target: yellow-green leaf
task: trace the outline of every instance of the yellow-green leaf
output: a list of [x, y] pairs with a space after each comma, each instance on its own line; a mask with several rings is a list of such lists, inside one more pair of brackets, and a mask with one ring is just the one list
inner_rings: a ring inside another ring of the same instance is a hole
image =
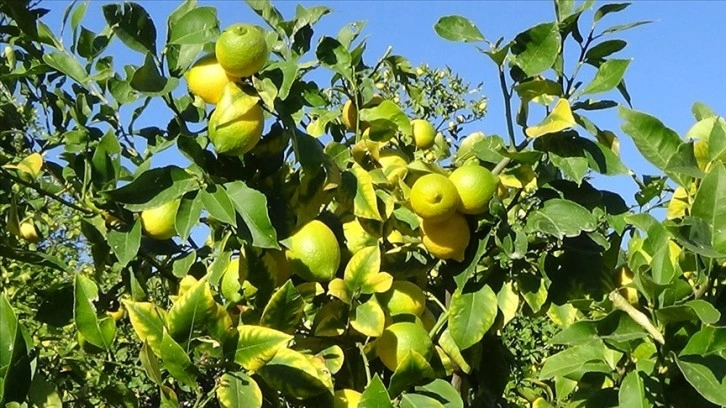
[[32, 176], [35, 180], [39, 177], [43, 164], [43, 158], [39, 153], [35, 152], [26, 157], [16, 164], [8, 164], [3, 167], [9, 168], [13, 168], [28, 174]]
[[223, 408], [259, 408], [262, 406], [263, 398], [261, 390], [255, 381], [245, 373], [241, 372], [228, 373], [224, 374], [220, 379], [216, 393], [219, 404]]
[[171, 337], [180, 341], [188, 341], [194, 329], [202, 327], [216, 314], [217, 305], [214, 299], [208, 282], [204, 278], [195, 283], [182, 295], [178, 297], [169, 311], [166, 320], [169, 331]]
[[443, 350], [451, 359], [463, 372], [468, 373], [471, 371], [471, 368], [464, 358], [459, 348], [456, 343], [451, 336], [449, 329], [446, 329], [441, 335], [438, 341], [439, 345]]
[[335, 297], [348, 304], [350, 304], [351, 300], [351, 295], [346, 285], [344, 280], [339, 278], [335, 278], [328, 283], [328, 295]]
[[425, 378], [436, 378], [433, 369], [424, 356], [415, 351], [410, 350], [399, 364], [391, 378], [391, 382], [388, 389], [392, 396], [396, 396], [404, 390], [410, 385], [415, 383]]
[[554, 108], [544, 120], [538, 124], [527, 128], [525, 132], [528, 137], [536, 138], [546, 134], [558, 132], [575, 126], [576, 122], [574, 117], [568, 100], [563, 98], [557, 102]]
[[356, 179], [356, 191], [354, 199], [354, 214], [359, 217], [368, 219], [381, 220], [381, 217], [378, 210], [377, 199], [370, 174], [355, 162], [350, 171]]
[[278, 289], [272, 296], [265, 307], [260, 320], [261, 325], [279, 330], [290, 334], [294, 333], [296, 328], [302, 321], [304, 314], [304, 301], [290, 279], [285, 284]]
[[297, 351], [286, 348], [282, 348], [276, 354], [266, 365], [259, 370], [259, 373], [266, 383], [272, 388], [291, 398], [301, 400], [313, 397], [321, 394], [327, 391], [332, 393], [332, 389], [327, 384], [326, 378], [320, 378], [318, 370], [305, 355]]
[[153, 304], [148, 302], [137, 302], [126, 300], [123, 303], [127, 311], [133, 328], [140, 341], [147, 343], [156, 356], [160, 356], [160, 349], [164, 326], [164, 311]]
[[234, 356], [234, 361], [248, 371], [256, 371], [262, 367], [275, 356], [278, 351], [286, 346], [294, 337], [280, 331], [265, 327], [250, 325], [238, 326], [238, 332], [239, 336]]
[[353, 310], [350, 321], [350, 324], [354, 329], [363, 334], [370, 337], [377, 337], [381, 335], [385, 326], [385, 313], [377, 301], [376, 296], [372, 296], [364, 303], [360, 304]]
[[167, 371], [175, 378], [181, 382], [192, 388], [198, 388], [196, 381], [198, 371], [196, 367], [192, 362], [189, 356], [186, 352], [165, 330], [163, 334], [161, 345], [161, 358]]
[[389, 289], [392, 282], [392, 277], [388, 274], [384, 272], [380, 272], [381, 262], [381, 255], [379, 246], [370, 246], [362, 249], [355, 253], [348, 263], [345, 270], [344, 276], [344, 280], [349, 293], [353, 294], [357, 293], [370, 294], [384, 292]]

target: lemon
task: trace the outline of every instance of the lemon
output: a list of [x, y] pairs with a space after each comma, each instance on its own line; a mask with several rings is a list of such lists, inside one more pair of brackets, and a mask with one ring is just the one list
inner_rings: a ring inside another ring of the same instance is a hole
[[253, 75], [260, 71], [266, 63], [269, 57], [270, 51], [265, 38], [265, 33], [263, 29], [257, 26], [239, 23], [230, 26], [222, 32], [217, 41], [215, 47], [215, 51], [217, 59], [226, 72], [235, 77], [248, 77]]
[[20, 224], [19, 229], [20, 237], [25, 240], [32, 243], [36, 243], [40, 241], [40, 237], [33, 223], [29, 221], [25, 221]]
[[380, 151], [378, 162], [382, 167], [382, 169], [386, 178], [390, 184], [396, 184], [401, 179], [405, 177], [408, 171], [408, 164], [406, 156], [400, 151], [386, 148]]
[[470, 231], [467, 221], [463, 215], [456, 213], [447, 220], [441, 221], [433, 221], [424, 219], [421, 225], [423, 237], [422, 241], [427, 250], [435, 257], [443, 260], [452, 259], [461, 262], [464, 258], [464, 254], [470, 239]]
[[363, 394], [351, 389], [344, 389], [335, 391], [334, 396], [334, 403], [333, 408], [357, 408], [360, 400]]
[[165, 203], [155, 208], [142, 211], [140, 218], [144, 230], [147, 236], [159, 240], [166, 240], [176, 235], [175, 224], [176, 214], [181, 200], [176, 199]]
[[499, 184], [499, 178], [484, 167], [477, 165], [466, 165], [458, 168], [451, 174], [449, 178], [455, 186], [458, 192], [460, 200], [458, 210], [465, 214], [481, 214], [488, 211], [488, 203], [493, 196], [497, 189]]
[[421, 149], [427, 149], [433, 146], [435, 141], [436, 134], [436, 130], [431, 123], [423, 119], [415, 119], [411, 121], [414, 141], [416, 146]]
[[200, 97], [208, 104], [217, 104], [220, 99], [223, 89], [227, 83], [237, 81], [239, 78], [229, 75], [218, 62], [214, 54], [208, 54], [197, 61], [185, 75], [189, 91], [193, 94]]
[[432, 173], [420, 177], [414, 184], [410, 192], [410, 200], [413, 211], [422, 218], [435, 221], [445, 220], [453, 215], [459, 205], [459, 195], [455, 185], [445, 176], [436, 173]]
[[342, 122], [349, 131], [355, 131], [357, 122], [358, 113], [356, 108], [351, 99], [345, 102], [345, 103], [342, 109], [342, 116], [341, 118]]
[[221, 154], [236, 156], [241, 156], [249, 151], [258, 143], [261, 138], [264, 125], [264, 115], [261, 107], [257, 104], [258, 98], [246, 93], [234, 82], [230, 82], [225, 86], [218, 104], [209, 121], [209, 137], [217, 152]]
[[399, 322], [388, 326], [376, 342], [376, 350], [379, 357], [382, 362], [389, 370], [394, 371], [405, 357], [409, 351], [414, 351], [422, 355], [426, 360], [430, 359], [433, 352], [433, 343], [427, 331], [419, 324], [408, 322]]
[[414, 283], [407, 281], [394, 281], [388, 291], [377, 295], [378, 300], [384, 311], [391, 316], [402, 314], [409, 314], [421, 316], [425, 308], [426, 297], [423, 290]]
[[330, 281], [335, 275], [339, 266], [341, 254], [337, 239], [328, 226], [319, 220], [313, 220], [306, 224], [292, 235], [290, 242], [290, 250], [286, 253], [293, 272], [307, 281], [326, 282]]

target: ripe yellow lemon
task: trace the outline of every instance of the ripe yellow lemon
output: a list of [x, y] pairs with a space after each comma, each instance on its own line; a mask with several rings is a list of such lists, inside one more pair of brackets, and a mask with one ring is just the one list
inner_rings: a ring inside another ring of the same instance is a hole
[[414, 184], [410, 192], [410, 200], [413, 211], [422, 218], [435, 221], [442, 221], [452, 216], [459, 205], [459, 195], [455, 185], [445, 176], [435, 173], [430, 173], [419, 178]]
[[185, 73], [185, 77], [189, 91], [193, 94], [200, 97], [208, 104], [217, 104], [221, 97], [223, 89], [227, 83], [237, 81], [239, 78], [229, 75], [218, 62], [214, 54], [208, 54], [200, 59]]
[[248, 77], [253, 75], [260, 71], [266, 63], [269, 57], [270, 51], [265, 38], [265, 33], [263, 29], [257, 26], [239, 23], [230, 26], [222, 32], [215, 45], [215, 51], [217, 59], [226, 72], [235, 77]]
[[224, 155], [241, 156], [248, 152], [260, 141], [264, 125], [264, 115], [261, 107], [257, 103], [259, 98], [244, 92], [235, 82], [230, 82], [225, 86], [218, 104], [209, 121], [209, 137], [217, 152]]
[[428, 333], [420, 324], [409, 322], [399, 322], [388, 326], [376, 342], [376, 349], [378, 356], [386, 367], [393, 372], [405, 357], [409, 351], [414, 351], [420, 354], [427, 360], [431, 358], [433, 351], [433, 343]]
[[423, 236], [422, 241], [427, 250], [435, 257], [443, 260], [452, 259], [461, 262], [464, 258], [464, 254], [470, 239], [470, 233], [469, 226], [465, 217], [458, 212], [445, 221], [433, 221], [424, 219], [421, 226]]
[[431, 123], [423, 119], [416, 119], [411, 121], [412, 128], [414, 141], [417, 147], [421, 149], [427, 149], [433, 146], [435, 142], [436, 130]]
[[308, 281], [329, 282], [335, 275], [339, 266], [341, 254], [338, 242], [334, 234], [327, 225], [317, 219], [309, 222], [292, 235], [290, 242], [290, 247], [286, 254], [291, 266], [293, 273]]
[[154, 239], [163, 240], [169, 239], [176, 235], [175, 224], [176, 214], [181, 200], [176, 199], [165, 203], [155, 208], [142, 211], [140, 218], [143, 229], [146, 233], [146, 235]]
[[19, 233], [21, 238], [27, 241], [32, 243], [36, 243], [40, 241], [40, 237], [34, 225], [31, 221], [25, 221], [20, 224], [19, 229]]
[[360, 400], [363, 394], [351, 389], [344, 389], [335, 391], [334, 396], [334, 404], [333, 408], [357, 408]]
[[458, 168], [451, 174], [449, 178], [455, 186], [459, 194], [460, 202], [458, 207], [459, 211], [465, 214], [481, 214], [488, 211], [488, 204], [496, 191], [499, 184], [499, 178], [486, 168], [478, 165], [467, 165]]
[[378, 300], [384, 311], [393, 316], [400, 314], [411, 314], [417, 316], [421, 316], [425, 308], [426, 297], [424, 292], [420, 287], [413, 283], [408, 281], [394, 281], [388, 291], [377, 295]]

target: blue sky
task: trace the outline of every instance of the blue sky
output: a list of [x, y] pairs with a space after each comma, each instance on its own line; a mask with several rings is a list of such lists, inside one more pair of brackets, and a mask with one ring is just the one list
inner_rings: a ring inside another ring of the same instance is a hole
[[[629, 45], [617, 55], [621, 58], [634, 58], [626, 75], [634, 108], [657, 116], [682, 136], [693, 123], [690, 108], [695, 101], [705, 102], [720, 114], [726, 113], [726, 47], [723, 43], [721, 29], [726, 12], [726, 1], [642, 1], [636, 2], [623, 12], [606, 16], [600, 23], [600, 28], [640, 20], [653, 20], [654, 23], [616, 34]], [[470, 125], [469, 130], [480, 130], [488, 134], [505, 134], [504, 111], [495, 68], [489, 60], [470, 45], [445, 41], [437, 36], [432, 27], [441, 16], [455, 14], [466, 16], [474, 22], [488, 39], [494, 40], [503, 35], [507, 41], [533, 24], [552, 20], [554, 12], [551, 1], [332, 1], [300, 2], [306, 6], [325, 5], [334, 10], [317, 25], [316, 33], [334, 36], [343, 25], [355, 21], [367, 21], [364, 33], [368, 40], [367, 61], [374, 61], [390, 44], [396, 54], [405, 55], [415, 65], [426, 63], [435, 68], [448, 66], [472, 84], [484, 82], [484, 92], [489, 98], [489, 114], [481, 122]], [[616, 111], [592, 116], [602, 128], [612, 130], [621, 138], [623, 162], [639, 174], [658, 174], [657, 170], [644, 162], [627, 137], [622, 133]], [[263, 23], [243, 1], [199, 1], [199, 5], [216, 6], [222, 28], [237, 22]], [[164, 38], [166, 17], [180, 1], [140, 1], [155, 20], [160, 41]], [[636, 187], [628, 176], [596, 178], [596, 186], [619, 192], [631, 204]], [[105, 1], [91, 1], [83, 26], [98, 32], [105, 24], [100, 10]], [[144, 56], [124, 48], [117, 40], [112, 48], [117, 67], [126, 63], [141, 64]], [[46, 21], [55, 29], [59, 27], [63, 10], [68, 2], [49, 1], [43, 4], [53, 12]], [[149, 124], [164, 125], [167, 121], [152, 123], [162, 115], [167, 115], [166, 107], [154, 107], [145, 117]], [[293, 16], [297, 1], [277, 1], [276, 5], [286, 18]], [[587, 30], [592, 19], [592, 12], [581, 17], [581, 30]], [[622, 101], [615, 92], [610, 97]], [[593, 73], [585, 71], [584, 80]], [[598, 2], [593, 9], [605, 4]], [[571, 62], [577, 55], [569, 55]]]

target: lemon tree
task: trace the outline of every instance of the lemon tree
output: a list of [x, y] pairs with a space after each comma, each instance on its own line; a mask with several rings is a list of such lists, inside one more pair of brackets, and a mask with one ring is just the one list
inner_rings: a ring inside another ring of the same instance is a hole
[[[452, 54], [490, 64], [502, 93], [490, 100], [449, 68], [415, 65], [392, 49], [372, 56], [361, 25], [351, 23], [335, 33], [321, 32], [317, 23], [333, 11], [325, 6], [298, 5], [295, 15], [285, 16], [269, 1], [247, 2], [257, 19], [221, 27], [216, 7], [185, 0], [162, 21], [136, 3], [71, 2], [58, 11], [64, 27], [51, 27], [43, 4], [24, 0], [0, 4], [0, 283], [0, 406], [326, 407], [653, 406], [725, 406], [723, 321], [726, 256], [726, 120], [704, 104], [694, 104], [695, 125], [682, 136], [651, 115], [632, 109], [625, 79], [631, 60], [621, 33], [644, 22], [611, 26], [612, 14], [623, 12], [628, 4], [554, 1], [554, 19], [522, 30], [510, 39], [483, 32], [467, 17], [451, 15], [426, 23], [452, 48]], [[620, 160], [620, 141], [625, 136], [661, 174], [637, 175]], [[602, 188], [592, 179], [621, 175], [632, 178], [640, 189], [633, 200]], [[504, 131], [500, 136], [484, 118], [491, 103], [502, 104]], [[133, 60], [124, 66], [114, 59], [115, 47], [126, 47]], [[89, 30], [92, 7], [103, 16], [100, 32]], [[601, 114], [617, 117], [621, 129], [612, 129], [597, 121]]]

